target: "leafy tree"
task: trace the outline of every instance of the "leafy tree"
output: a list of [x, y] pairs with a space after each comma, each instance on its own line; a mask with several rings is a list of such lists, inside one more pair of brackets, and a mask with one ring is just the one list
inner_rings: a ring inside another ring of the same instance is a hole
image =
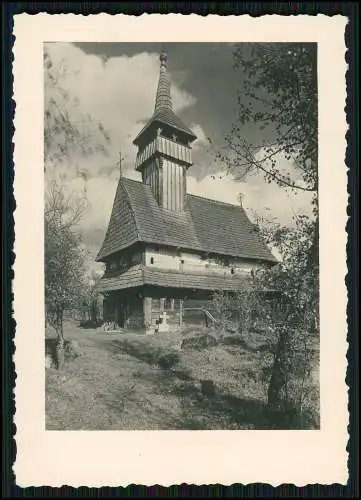
[[[242, 178], [255, 171], [262, 172], [267, 182], [275, 182], [284, 187], [317, 193], [318, 185], [318, 172], [317, 168], [318, 152], [317, 87], [317, 58], [316, 45], [308, 43], [269, 43], [265, 44], [252, 43], [237, 45], [234, 52], [234, 67], [241, 74], [242, 82], [238, 95], [238, 116], [230, 132], [226, 137], [227, 146], [231, 154], [224, 158], [233, 174]], [[295, 176], [281, 171], [277, 163], [277, 157], [280, 153], [294, 162]], [[245, 139], [244, 127], [256, 127], [261, 138], [259, 144], [252, 144]], [[265, 153], [261, 156], [257, 155], [261, 150]]]
[[[234, 68], [240, 75], [241, 83], [238, 94], [238, 112], [229, 134], [225, 137], [226, 145], [225, 152], [219, 151], [217, 156], [227, 166], [227, 170], [237, 180], [241, 180], [254, 173], [261, 173], [267, 183], [275, 183], [294, 192], [303, 191], [313, 193], [313, 212], [315, 217], [312, 223], [312, 242], [308, 256], [310, 266], [318, 266], [319, 221], [318, 215], [318, 119], [317, 58], [317, 45], [312, 43], [251, 43], [236, 45], [234, 52]], [[280, 167], [278, 160], [281, 155], [291, 162], [292, 168], [287, 172]], [[246, 140], [245, 128], [256, 130], [259, 142]]]
[[90, 275], [87, 277], [83, 292], [79, 299], [78, 309], [83, 313], [82, 321], [89, 321], [96, 326], [100, 318], [100, 307], [99, 309], [100, 295], [97, 286], [102, 275], [94, 271], [91, 271]]
[[[317, 97], [317, 49], [315, 44], [300, 43], [237, 44], [234, 51], [234, 69], [239, 72], [241, 83], [238, 96], [238, 110], [237, 117], [226, 139], [226, 148], [217, 155], [236, 180], [242, 180], [255, 173], [262, 174], [266, 182], [274, 183], [292, 192], [305, 191], [312, 193], [313, 217], [302, 216], [295, 217], [295, 227], [284, 227], [274, 221], [268, 222], [259, 218], [257, 222], [263, 237], [282, 255], [282, 262], [270, 270], [263, 270], [257, 277], [259, 285], [281, 291], [282, 300], [278, 302], [278, 311], [272, 310], [271, 321], [267, 323], [275, 334], [270, 336], [275, 356], [268, 384], [269, 404], [282, 404], [290, 399], [287, 389], [298, 377], [296, 368], [304, 368], [304, 376], [311, 368], [311, 354], [318, 334], [319, 276], [318, 247], [319, 231], [318, 208], [318, 140]], [[287, 172], [283, 169], [278, 161], [281, 155], [293, 165]], [[246, 139], [245, 128], [259, 138], [259, 144]], [[257, 305], [260, 317], [265, 317], [262, 302]]]
[[[260, 291], [275, 291], [276, 295], [270, 294], [271, 300], [265, 300], [261, 293], [255, 305], [256, 313], [262, 320], [267, 331], [267, 340], [270, 350], [273, 354], [273, 362], [264, 370], [269, 410], [272, 414], [275, 425], [285, 425], [293, 428], [316, 427], [319, 423], [319, 395], [314, 376], [318, 364], [319, 348], [319, 314], [318, 267], [310, 265], [309, 253], [313, 243], [313, 221], [306, 216], [297, 216], [293, 227], [284, 226], [272, 220], [258, 218], [257, 227], [265, 241], [279, 252], [281, 259], [273, 268], [261, 269], [256, 273], [254, 286]], [[251, 290], [250, 295], [255, 296]]]
[[318, 364], [319, 348], [318, 273], [317, 268], [309, 265], [308, 251], [312, 244], [312, 222], [305, 216], [296, 218], [294, 227], [283, 226], [273, 220], [258, 217], [257, 226], [262, 236], [281, 256], [280, 262], [271, 268], [261, 268], [234, 295], [218, 293], [214, 295], [213, 304], [215, 313], [223, 328], [229, 328], [229, 322], [233, 320], [233, 328], [246, 339], [253, 329], [264, 331], [267, 348], [261, 350], [262, 367], [261, 380], [265, 385], [266, 395], [268, 402], [268, 415], [271, 424], [277, 427], [288, 428], [314, 428], [319, 426], [319, 393], [314, 376]]
[[310, 265], [309, 257], [313, 242], [314, 226], [314, 220], [305, 215], [294, 216], [294, 226], [282, 225], [274, 219], [269, 219], [255, 215], [256, 223], [255, 227], [264, 241], [279, 254], [281, 259], [279, 263], [270, 269], [261, 271], [258, 275], [265, 287], [276, 290], [282, 290], [285, 301], [288, 305], [287, 321], [297, 324], [301, 323], [311, 331], [314, 331], [318, 323], [318, 266]]
[[86, 249], [82, 246], [80, 234], [77, 230], [77, 225], [86, 211], [86, 201], [82, 196], [72, 192], [67, 194], [66, 186], [53, 181], [46, 192], [45, 207], [45, 297], [47, 320], [55, 329], [57, 335], [58, 363], [59, 368], [62, 367], [64, 340], [63, 324], [64, 312], [67, 308], [71, 308], [76, 303], [84, 288], [85, 266]]

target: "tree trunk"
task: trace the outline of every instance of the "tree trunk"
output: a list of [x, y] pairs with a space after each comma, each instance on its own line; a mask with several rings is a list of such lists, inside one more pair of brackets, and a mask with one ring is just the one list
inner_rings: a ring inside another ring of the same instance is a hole
[[285, 387], [286, 383], [286, 376], [284, 372], [284, 361], [286, 354], [286, 338], [287, 334], [286, 330], [282, 328], [276, 348], [275, 358], [272, 370], [271, 378], [269, 383], [268, 392], [268, 408], [273, 411], [278, 410], [282, 401], [282, 393]]
[[58, 307], [56, 315], [57, 334], [56, 353], [56, 359], [57, 369], [61, 371], [63, 369], [64, 365], [64, 347], [63, 324], [63, 309]]
[[315, 224], [314, 233], [312, 238], [312, 242], [309, 254], [308, 260], [308, 264], [311, 269], [314, 269], [319, 267], [319, 220], [318, 216], [317, 216]]
[[97, 323], [98, 317], [97, 303], [97, 299], [95, 297], [92, 301], [92, 321], [95, 323]]

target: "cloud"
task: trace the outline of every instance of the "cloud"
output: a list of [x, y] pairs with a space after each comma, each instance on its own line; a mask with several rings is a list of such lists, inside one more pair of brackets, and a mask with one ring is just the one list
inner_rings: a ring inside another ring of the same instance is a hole
[[194, 124], [190, 126], [190, 128], [197, 138], [196, 139], [192, 145], [192, 147], [193, 151], [197, 149], [203, 149], [209, 145], [209, 142], [201, 125], [198, 124]]
[[[83, 114], [90, 114], [95, 122], [101, 122], [110, 135], [112, 142], [109, 153], [109, 159], [99, 155], [94, 155], [90, 158], [74, 158], [78, 168], [87, 172], [89, 176], [104, 175], [111, 172], [119, 158], [119, 150], [124, 158], [124, 169], [133, 169], [136, 153], [136, 147], [131, 143], [146, 121], [152, 115], [154, 108], [155, 97], [159, 74], [159, 55], [154, 53], [139, 53], [131, 57], [126, 56], [114, 57], [105, 60], [95, 55], [87, 54], [77, 47], [69, 43], [48, 43], [47, 48], [55, 67], [64, 66], [68, 69], [61, 82], [62, 87], [67, 90], [70, 96], [79, 100], [79, 105], [71, 112], [77, 113], [80, 121]], [[172, 92], [173, 104], [176, 111], [180, 112], [196, 103], [195, 97], [181, 89], [176, 82], [172, 82]]]
[[[254, 213], [260, 216], [270, 216], [275, 218], [279, 222], [286, 225], [292, 225], [294, 215], [299, 214], [312, 215], [312, 193], [300, 190], [291, 192], [291, 190], [273, 183], [269, 184], [265, 182], [262, 174], [256, 174], [249, 176], [246, 182], [235, 181], [233, 176], [227, 175], [221, 170], [216, 173], [208, 176], [200, 180], [192, 176], [188, 176], [187, 182], [188, 190], [190, 193], [233, 204], [239, 204], [241, 196], [243, 206], [247, 212], [251, 219], [254, 217]], [[275, 156], [277, 164], [281, 171], [290, 173], [294, 172], [293, 162], [287, 159], [281, 154]]]
[[207, 176], [201, 180], [197, 180], [195, 177], [189, 176], [187, 178], [187, 189], [188, 193], [232, 204], [238, 204], [238, 198], [242, 184], [236, 182], [230, 177], [225, 177], [224, 172], [219, 171], [218, 173]]

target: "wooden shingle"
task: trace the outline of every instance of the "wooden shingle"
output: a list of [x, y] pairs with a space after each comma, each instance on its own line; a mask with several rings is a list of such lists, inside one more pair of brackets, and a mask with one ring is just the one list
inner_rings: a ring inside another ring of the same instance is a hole
[[97, 257], [97, 261], [103, 261], [112, 254], [130, 246], [137, 242], [169, 246], [183, 249], [215, 254], [232, 256], [260, 261], [276, 262], [275, 258], [259, 235], [255, 227], [250, 221], [242, 207], [187, 194], [184, 212], [177, 214], [160, 207], [157, 203], [149, 187], [143, 183], [125, 178], [121, 178], [119, 182], [109, 224], [103, 244]]

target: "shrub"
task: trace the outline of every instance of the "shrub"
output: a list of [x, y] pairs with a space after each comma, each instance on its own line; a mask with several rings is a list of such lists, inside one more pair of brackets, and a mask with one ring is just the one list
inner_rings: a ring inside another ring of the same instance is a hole
[[157, 364], [161, 367], [165, 369], [169, 369], [176, 365], [179, 361], [180, 357], [178, 353], [172, 352], [169, 353], [161, 355], [160, 356], [157, 360]]
[[[303, 308], [302, 315], [292, 301], [283, 299], [281, 294], [270, 300], [265, 299], [265, 293], [257, 289], [257, 280], [233, 295], [217, 293], [214, 298], [215, 307], [219, 312], [220, 323], [223, 322], [221, 343], [238, 345], [242, 348], [259, 352], [264, 368], [261, 372], [261, 380], [264, 384], [267, 402], [267, 416], [270, 422], [278, 428], [317, 428], [319, 424], [318, 409], [319, 401], [317, 384], [312, 375], [317, 364], [318, 348], [318, 339], [317, 332], [301, 327], [310, 324], [307, 309]], [[253, 332], [262, 330], [267, 343], [257, 348], [248, 346], [247, 337]], [[238, 333], [231, 335], [224, 335], [231, 317]], [[277, 310], [273, 305], [277, 301]]]
[[207, 334], [202, 334], [200, 335], [196, 335], [183, 339], [182, 343], [181, 344], [181, 349], [188, 349], [186, 348], [195, 349], [200, 349], [209, 347], [217, 345], [217, 340], [213, 335]]

